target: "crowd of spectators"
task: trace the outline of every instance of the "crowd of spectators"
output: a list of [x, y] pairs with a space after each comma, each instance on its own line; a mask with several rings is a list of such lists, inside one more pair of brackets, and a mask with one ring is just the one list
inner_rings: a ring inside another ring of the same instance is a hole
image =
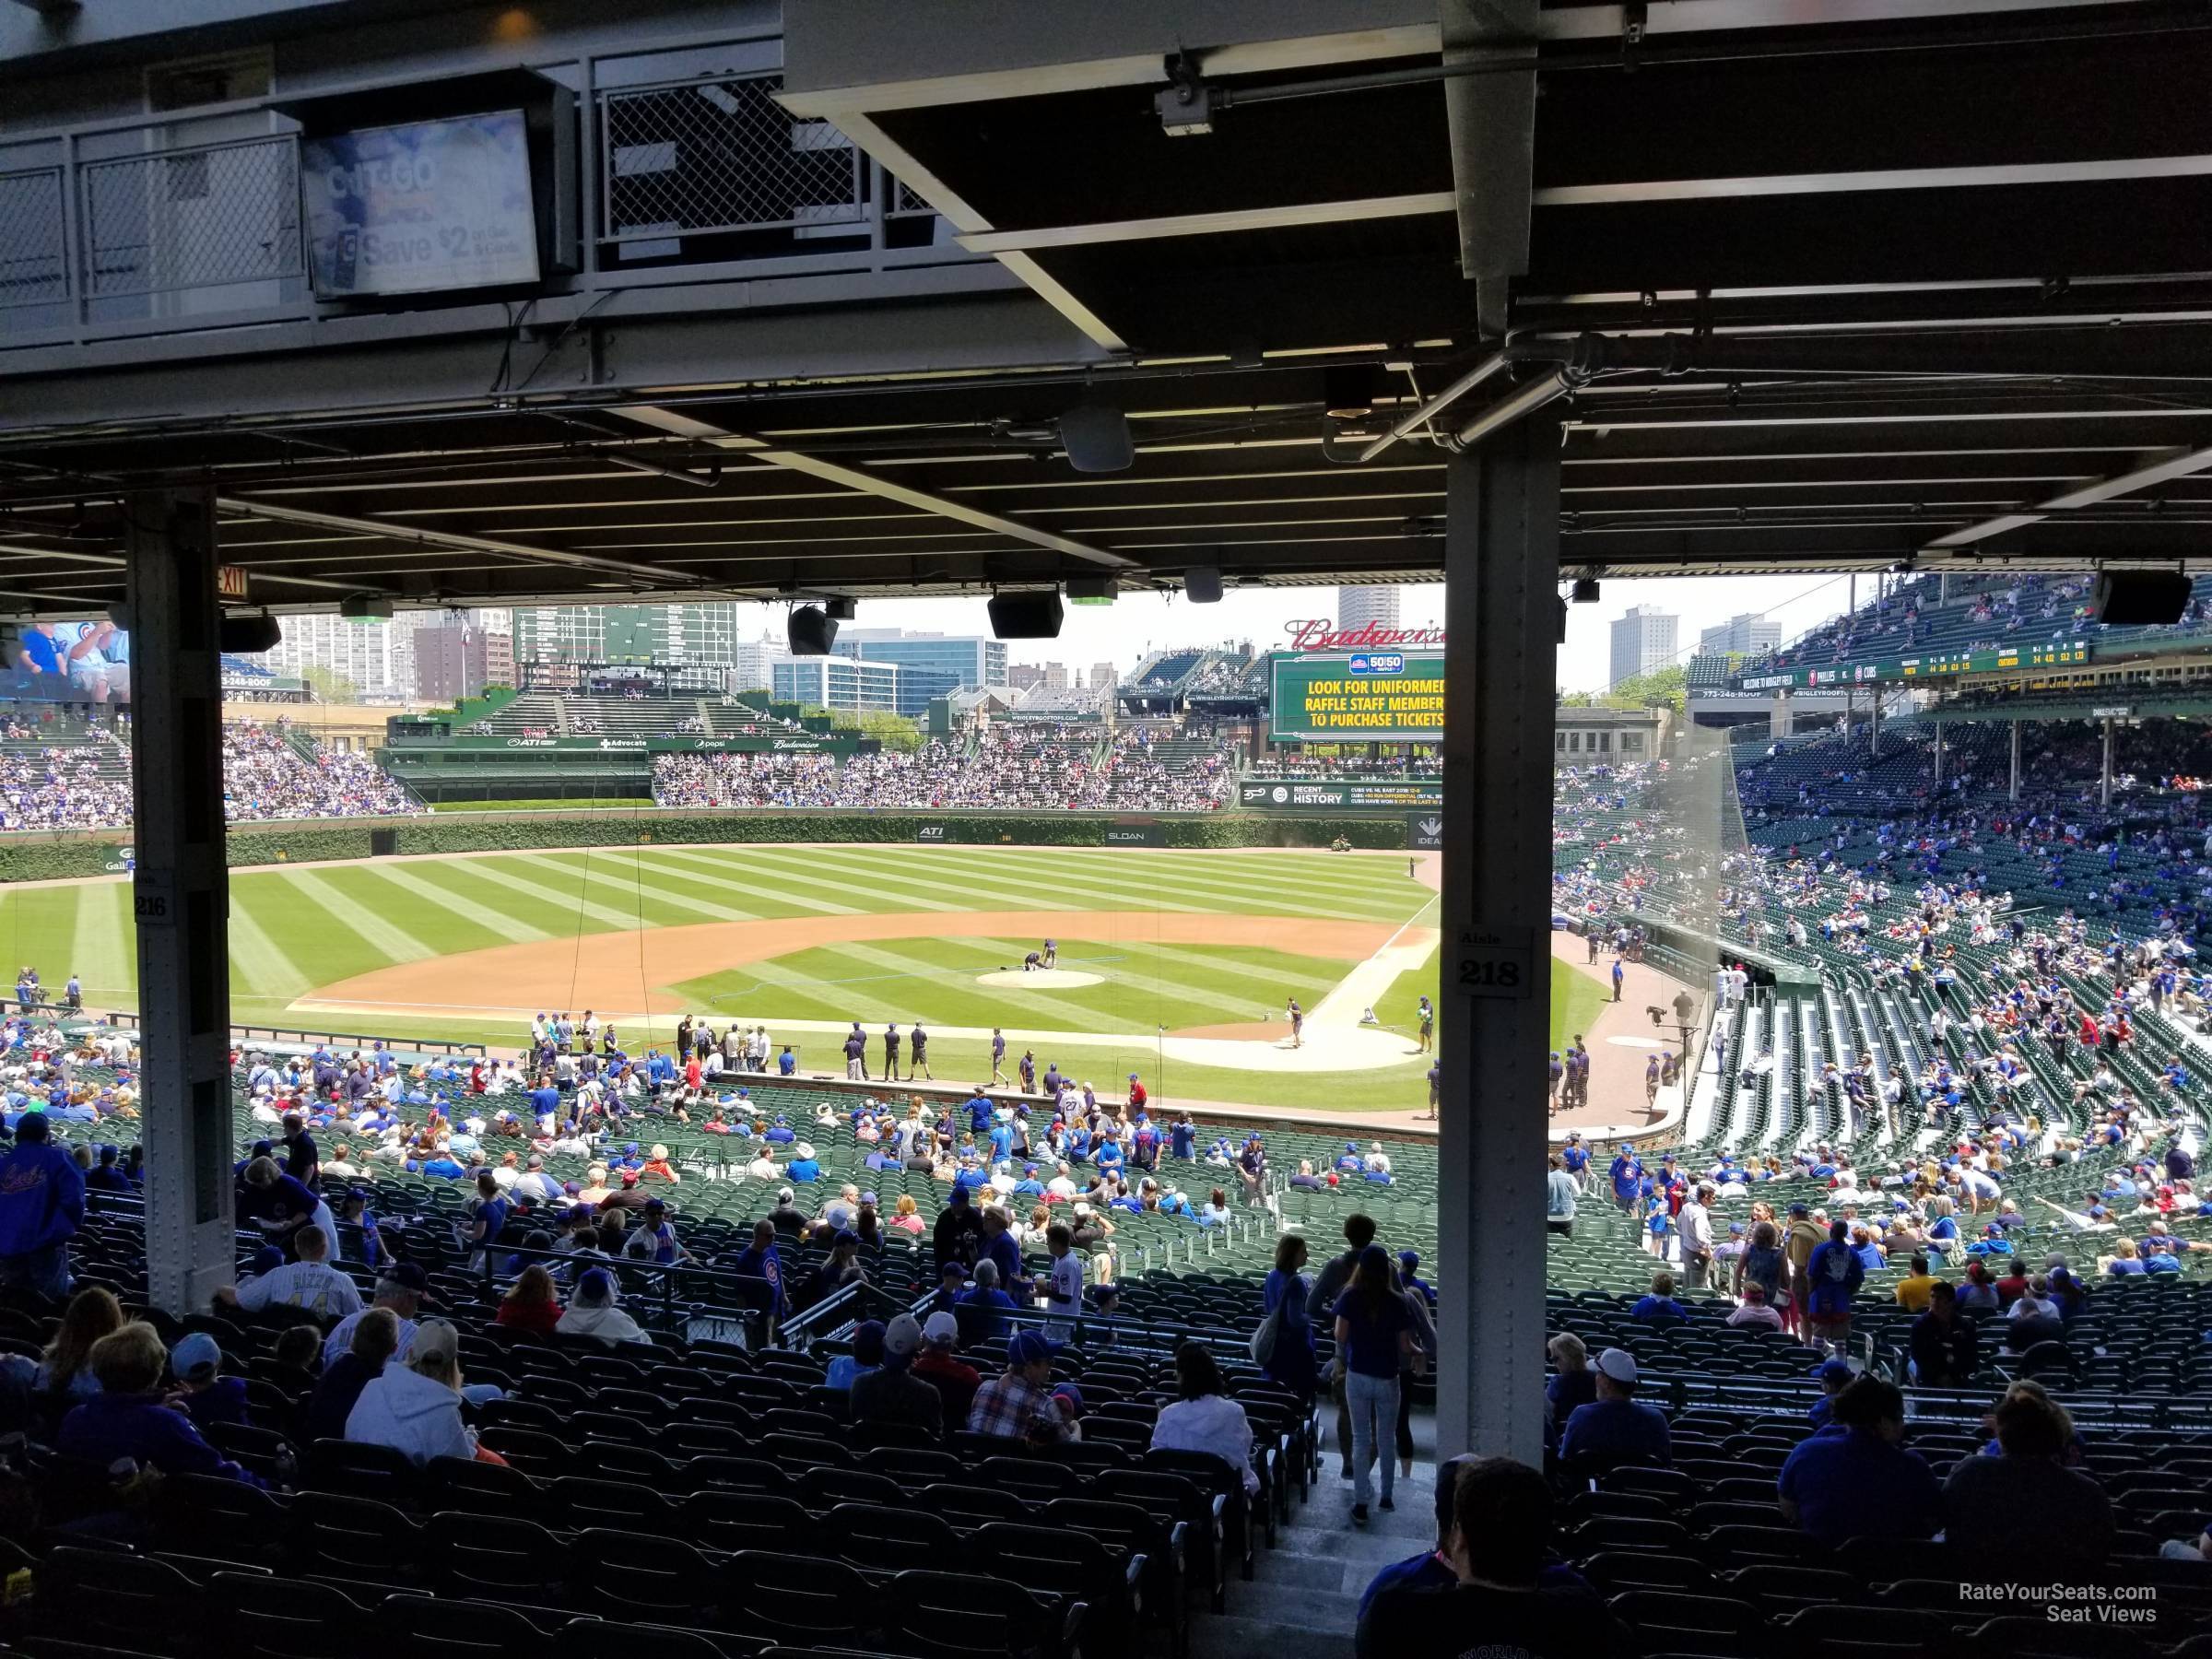
[[1147, 731], [1122, 732], [1101, 745], [1101, 731], [1059, 725], [1004, 724], [982, 732], [971, 749], [963, 740], [929, 740], [909, 754], [888, 750], [849, 757], [768, 753], [663, 755], [654, 758], [654, 801], [661, 806], [741, 807], [1190, 811], [1215, 810], [1228, 802], [1235, 777], [1233, 758], [1225, 745], [1203, 745], [1194, 752], [1162, 752]]
[[[370, 756], [311, 743], [303, 754], [281, 720], [274, 724], [225, 723], [222, 735], [226, 817], [232, 822], [409, 815], [421, 810], [411, 795]], [[129, 724], [123, 719], [89, 727], [79, 741], [32, 747], [15, 735], [0, 743], [0, 830], [127, 828], [134, 818]]]

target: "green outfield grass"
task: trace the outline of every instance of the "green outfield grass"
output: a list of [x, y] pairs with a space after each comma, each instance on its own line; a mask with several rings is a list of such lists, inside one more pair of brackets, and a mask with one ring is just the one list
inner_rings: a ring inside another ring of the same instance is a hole
[[[237, 1022], [514, 1044], [521, 1023], [483, 1016], [345, 1018], [291, 1012], [288, 1005], [325, 985], [382, 968], [503, 945], [695, 923], [869, 912], [918, 912], [915, 937], [858, 945], [807, 947], [737, 972], [708, 974], [684, 991], [719, 1016], [764, 1021], [919, 1016], [941, 1026], [1003, 1026], [1019, 1053], [1021, 1030], [1079, 1030], [1124, 1039], [1050, 1057], [1107, 1088], [1135, 1069], [1159, 1088], [1158, 1031], [1278, 1018], [1288, 996], [1312, 1009], [1350, 964], [1260, 947], [1063, 940], [1063, 966], [1100, 972], [1101, 985], [1047, 994], [975, 985], [974, 974], [1018, 962], [1033, 941], [944, 939], [926, 934], [928, 913], [985, 909], [1163, 912], [1394, 924], [1434, 920], [1433, 893], [1406, 877], [1402, 855], [854, 844], [835, 846], [639, 847], [248, 869], [231, 875], [231, 989]], [[125, 883], [99, 880], [0, 892], [0, 949], [58, 985], [75, 970], [93, 1006], [135, 1005], [135, 965]], [[1412, 1056], [1400, 1065], [1299, 1077], [1168, 1064], [1169, 1086], [1180, 1096], [1296, 1106], [1419, 1107], [1427, 1063]], [[986, 1043], [939, 1038], [932, 1055], [941, 1077], [987, 1072]], [[827, 1033], [802, 1033], [810, 1066], [833, 1065]], [[506, 1000], [488, 985], [484, 1003]]]
[[1290, 996], [1311, 1009], [1341, 974], [1343, 964], [1256, 948], [1059, 939], [1058, 966], [1100, 975], [1099, 984], [1041, 992], [976, 983], [976, 975], [1018, 966], [1033, 941], [920, 938], [820, 947], [688, 982], [677, 988], [700, 1008], [733, 1013], [770, 1004], [789, 1019], [922, 1020], [933, 1026], [986, 1027], [1021, 1022], [1035, 1028], [1151, 1037], [1157, 1030], [1277, 1018]]

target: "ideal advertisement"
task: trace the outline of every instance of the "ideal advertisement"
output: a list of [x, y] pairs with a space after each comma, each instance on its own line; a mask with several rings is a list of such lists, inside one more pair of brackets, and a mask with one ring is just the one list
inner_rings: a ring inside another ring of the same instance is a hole
[[1277, 655], [1272, 662], [1271, 732], [1278, 741], [1412, 743], [1441, 741], [1445, 672], [1441, 651], [1392, 650]]
[[540, 273], [524, 118], [521, 111], [503, 112], [375, 128], [301, 140], [301, 184], [315, 292], [324, 298], [374, 297], [535, 283]]

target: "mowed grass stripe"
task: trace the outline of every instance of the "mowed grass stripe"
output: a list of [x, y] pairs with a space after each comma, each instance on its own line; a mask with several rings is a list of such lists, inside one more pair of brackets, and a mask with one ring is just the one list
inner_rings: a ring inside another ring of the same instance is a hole
[[305, 977], [308, 985], [317, 985], [389, 966], [389, 959], [367, 938], [345, 924], [344, 918], [305, 894], [287, 878], [290, 873], [272, 869], [233, 885], [233, 914], [242, 900], [268, 941]]
[[1145, 947], [1164, 964], [1202, 969], [1213, 973], [1231, 975], [1290, 992], [1301, 993], [1318, 979], [1332, 984], [1351, 966], [1318, 958], [1315, 974], [1308, 975], [1196, 949], [1148, 941]]
[[[968, 854], [938, 850], [953, 879], [971, 881], [981, 888], [1019, 891], [1049, 901], [1049, 907], [1202, 913], [1287, 914], [1339, 919], [1347, 912], [1335, 904], [1310, 905], [1262, 889], [1214, 886], [1180, 871], [1171, 879], [1101, 880], [1065, 869], [1039, 875], [1035, 879], [1007, 876], [1006, 864], [988, 850]], [[1194, 901], [1164, 896], [1171, 890]], [[1112, 870], [1100, 870], [1100, 876], [1112, 876]]]
[[818, 914], [822, 911], [819, 901], [789, 899], [765, 892], [758, 883], [747, 884], [661, 859], [647, 857], [642, 850], [623, 849], [613, 854], [594, 854], [594, 867], [610, 859], [624, 881], [645, 883], [647, 890], [688, 906], [716, 906], [731, 919], [759, 920]]
[[[1147, 892], [1171, 883], [1229, 894], [1246, 894], [1267, 903], [1287, 893], [1335, 906], [1348, 899], [1343, 876], [1351, 869], [1373, 869], [1373, 865], [1324, 865], [1320, 861], [1341, 853], [1313, 853], [1309, 857], [1238, 858], [1232, 853], [1200, 850], [1147, 852], [1128, 847], [1056, 847], [1046, 872], [1053, 880], [1065, 880], [1076, 873], [1086, 883]], [[1394, 914], [1394, 900], [1354, 898], [1357, 906]]]
[[69, 967], [54, 959], [75, 940], [79, 907], [80, 888], [65, 885], [23, 888], [10, 893], [6, 917], [0, 919], [8, 945], [7, 975], [0, 994], [12, 998], [17, 974], [26, 966], [37, 968], [42, 982], [57, 997], [66, 980]]
[[947, 947], [993, 946], [982, 958], [986, 966], [951, 965], [901, 951], [855, 944], [839, 947], [840, 954], [895, 972], [905, 971], [922, 983], [915, 993], [918, 1004], [935, 999], [939, 1005], [935, 1018], [946, 1025], [967, 1026], [1005, 1023], [997, 1009], [1026, 1011], [1041, 1030], [1100, 1030], [1117, 1034], [1133, 1033], [1141, 1029], [1136, 1021], [1106, 1006], [1077, 1004], [1082, 989], [1066, 993], [1031, 992], [1007, 986], [977, 986], [973, 975], [1004, 965], [1018, 965], [1019, 954], [1007, 955], [1003, 942], [964, 940], [941, 942]]
[[452, 947], [455, 952], [507, 943], [542, 940], [553, 936], [546, 930], [500, 907], [485, 904], [429, 877], [429, 871], [447, 877], [459, 871], [460, 865], [412, 862], [404, 864], [376, 863], [365, 866], [362, 873], [439, 912], [452, 925], [477, 930], [483, 937], [455, 941]]
[[374, 906], [361, 902], [358, 896], [342, 889], [318, 871], [296, 869], [284, 872], [280, 879], [295, 887], [307, 901], [315, 903], [392, 962], [426, 959], [446, 954], [445, 947], [429, 945], [401, 927]]
[[[1166, 889], [1219, 901], [1209, 908], [1267, 913], [1300, 914], [1335, 919], [1398, 919], [1403, 913], [1394, 900], [1371, 892], [1359, 893], [1281, 877], [1276, 878], [1246, 877], [1192, 860], [1154, 863], [1144, 853], [1112, 853], [1132, 860], [1133, 889], [1147, 895]], [[1078, 860], [1069, 879], [1087, 880], [1091, 865]]]
[[945, 884], [908, 863], [891, 857], [879, 860], [857, 856], [841, 848], [835, 851], [808, 849], [755, 854], [758, 863], [792, 883], [841, 895], [837, 902], [858, 913], [884, 913], [912, 910], [949, 912], [985, 908], [977, 902], [944, 899]]
[[256, 885], [241, 881], [232, 884], [229, 917], [229, 943], [233, 989], [257, 998], [291, 1000], [313, 985], [342, 975], [330, 973], [322, 980], [312, 978], [265, 931], [253, 912]]
[[136, 984], [135, 939], [128, 903], [129, 881], [90, 883], [77, 889], [77, 905], [70, 945], [70, 961], [61, 980], [65, 985], [67, 971], [78, 973], [88, 1006], [101, 999], [126, 998], [134, 995]]
[[626, 871], [594, 853], [525, 853], [514, 862], [517, 874], [549, 877], [577, 882], [576, 891], [587, 900], [626, 918], [621, 926], [631, 929], [685, 925], [701, 920], [680, 897], [656, 896], [645, 888], [634, 869]]
[[[1125, 861], [1137, 883], [1152, 887], [1166, 880], [1189, 881], [1215, 889], [1248, 893], [1264, 900], [1287, 891], [1316, 902], [1338, 904], [1359, 913], [1402, 914], [1397, 894], [1380, 889], [1373, 879], [1346, 879], [1325, 875], [1307, 861], [1288, 857], [1243, 862], [1208, 852], [1165, 852], [1071, 849], [1070, 865], [1086, 870], [1111, 861]], [[1393, 887], [1402, 888], [1408, 898], [1429, 896], [1425, 890], [1394, 871], [1371, 865], [1347, 867], [1346, 877], [1380, 877]]]
[[[1103, 944], [1099, 957], [1121, 956], [1123, 960], [1086, 959], [1091, 941], [1075, 940], [1064, 944], [1058, 957], [1063, 967], [1104, 974], [1109, 984], [1135, 989], [1139, 982], [1156, 994], [1157, 1004], [1146, 1030], [1163, 1024], [1170, 1029], [1251, 1020], [1276, 1001], [1274, 986], [1304, 998], [1315, 997], [1342, 977], [1337, 965], [1316, 960], [1313, 971], [1302, 975], [1281, 970], [1268, 970], [1270, 988], [1230, 988], [1223, 982], [1242, 966], [1232, 954], [1200, 959], [1214, 977], [1211, 983], [1182, 979], [1165, 968], [1158, 949], [1147, 941], [1132, 939]], [[1078, 988], [1065, 994], [1083, 999], [1091, 988]]]
[[668, 849], [652, 854], [639, 853], [640, 865], [686, 884], [737, 893], [763, 915], [859, 914], [857, 908], [839, 901], [806, 897], [786, 890], [779, 890], [774, 884], [783, 879], [779, 872], [755, 868], [748, 881], [723, 872], [737, 867], [711, 855]]
[[[1098, 942], [1094, 955], [1087, 951], [1092, 941], [1064, 941], [1058, 958], [1063, 968], [1101, 974], [1101, 984], [1035, 994], [1063, 1010], [1056, 1029], [1124, 1030], [1153, 1034], [1159, 1027], [1211, 1023], [1243, 1016], [1237, 1005], [1221, 1001], [1218, 989], [1162, 981], [1140, 945], [1134, 942]], [[1013, 941], [983, 941], [1003, 947], [996, 959], [1018, 964], [1024, 947]], [[999, 995], [999, 987], [978, 987], [981, 995]], [[1145, 1005], [1140, 1015], [1135, 1005]]]
[[[706, 921], [748, 921], [760, 919], [757, 912], [713, 901], [703, 896], [665, 885], [650, 878], [641, 867], [633, 865], [629, 872], [601, 868], [604, 861], [595, 859], [589, 871], [568, 862], [570, 855], [551, 855], [547, 863], [586, 877], [586, 892], [594, 882], [618, 893], [644, 896], [648, 902], [644, 924], [649, 926], [683, 924]], [[665, 914], [665, 907], [675, 907], [676, 921], [656, 920]]]
[[[875, 987], [867, 983], [843, 984], [789, 965], [788, 958], [756, 962], [677, 988], [685, 994], [706, 994], [716, 1012], [770, 1024], [772, 1035], [774, 1018], [858, 1019], [873, 1025], [894, 1020], [903, 1025], [910, 1017], [907, 1008], [875, 994]], [[859, 963], [853, 963], [854, 982], [867, 979]], [[747, 1000], [770, 1003], [770, 1009], [746, 1008]]]
[[[1041, 876], [1034, 879], [1008, 874], [1006, 862], [994, 860], [988, 852], [959, 856], [938, 850], [934, 868], [917, 869], [913, 861], [897, 861], [897, 854], [865, 857], [844, 855], [847, 863], [888, 882], [894, 889], [903, 889], [911, 883], [926, 883], [935, 890], [965, 891], [970, 902], [953, 908], [974, 910], [1031, 908], [1058, 910], [1135, 908], [1135, 897], [1128, 892], [1089, 888], [1069, 880]], [[1140, 908], [1205, 913], [1218, 907], [1161, 900], [1147, 892]], [[1001, 895], [1018, 896], [1019, 903], [1003, 901]]]
[[506, 867], [512, 860], [467, 860], [467, 874], [470, 879], [488, 883], [534, 901], [533, 913], [548, 923], [564, 924], [573, 929], [581, 917], [599, 926], [589, 931], [634, 931], [641, 925], [636, 911], [599, 904], [582, 897], [581, 880], [568, 891], [527, 878]]
[[[859, 888], [850, 877], [840, 879], [836, 872], [824, 872], [820, 857], [812, 851], [792, 851], [781, 854], [747, 850], [742, 860], [711, 853], [686, 853], [680, 856], [713, 862], [718, 869], [753, 871], [763, 881], [838, 895], [835, 899], [805, 901], [820, 906], [826, 913], [855, 914], [882, 912], [904, 909], [956, 911], [966, 907], [917, 895], [902, 902], [859, 902], [879, 895]], [[790, 902], [801, 902], [797, 893], [787, 894]]]

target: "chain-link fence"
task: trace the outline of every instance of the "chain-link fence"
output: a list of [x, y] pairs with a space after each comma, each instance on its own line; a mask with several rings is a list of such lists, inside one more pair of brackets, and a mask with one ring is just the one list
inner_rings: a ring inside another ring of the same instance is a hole
[[296, 139], [288, 135], [97, 162], [82, 169], [88, 298], [205, 288], [296, 276], [302, 271]]
[[59, 303], [66, 298], [66, 240], [62, 170], [55, 168], [0, 174], [0, 309]]
[[605, 95], [602, 119], [606, 236], [615, 242], [679, 235], [858, 223], [866, 218], [865, 157], [850, 140], [826, 123], [795, 118], [774, 101], [781, 76], [727, 78]]

